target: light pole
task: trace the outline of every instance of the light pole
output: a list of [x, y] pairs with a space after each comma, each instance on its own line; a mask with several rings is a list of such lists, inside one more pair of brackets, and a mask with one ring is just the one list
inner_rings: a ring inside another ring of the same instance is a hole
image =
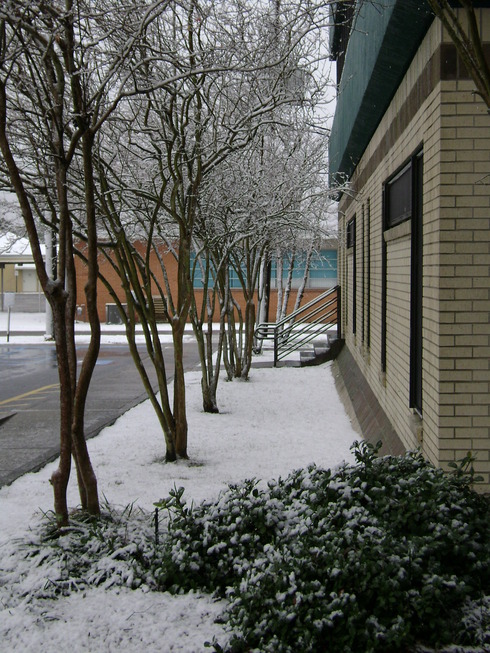
[[[55, 242], [55, 237], [49, 227], [45, 232], [45, 247], [46, 245], [45, 261], [46, 269], [50, 277], [55, 278], [56, 265]], [[53, 317], [51, 307], [47, 299], [46, 300], [45, 329], [45, 340], [53, 340], [54, 334]]]
[[5, 263], [2, 262], [1, 264], [0, 262], [1, 280], [1, 312], [5, 311], [4, 310], [4, 275]]

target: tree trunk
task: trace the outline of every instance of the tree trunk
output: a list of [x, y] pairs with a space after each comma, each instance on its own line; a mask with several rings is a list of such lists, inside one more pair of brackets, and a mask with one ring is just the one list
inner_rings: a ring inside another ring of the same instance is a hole
[[[242, 313], [239, 305], [234, 300], [232, 293], [230, 291], [229, 295], [228, 312], [227, 316], [228, 322], [229, 363], [232, 374], [232, 378], [241, 378], [242, 372], [242, 351], [240, 342], [241, 338], [243, 323]], [[238, 330], [236, 323], [238, 320]]]
[[276, 318], [276, 322], [279, 322], [283, 316], [282, 313], [283, 284], [283, 257], [281, 252], [278, 252], [276, 258], [276, 291], [277, 295]]
[[[174, 462], [177, 458], [175, 447], [175, 421], [170, 404], [164, 356], [159, 336], [150, 280], [149, 257], [141, 261], [138, 252], [129, 240], [123, 229], [118, 230], [117, 245], [114, 251], [116, 261], [114, 265], [124, 290], [126, 303], [126, 312], [120, 308], [126, 327], [126, 336], [133, 360], [158, 419], [164, 435], [166, 449], [165, 462]], [[160, 403], [154, 391], [136, 344], [135, 329], [137, 317], [143, 330], [147, 352], [156, 372]], [[115, 302], [120, 303], [117, 294], [107, 281], [102, 279]], [[142, 282], [142, 276], [147, 278], [146, 284]], [[160, 291], [162, 299], [164, 294]]]
[[208, 383], [209, 391], [208, 401], [209, 409], [205, 412], [219, 413], [217, 398], [217, 388], [221, 364], [221, 360], [225, 335], [225, 316], [221, 311], [218, 341], [218, 345], [216, 351], [216, 362], [213, 368], [213, 363], [212, 326], [213, 322], [214, 306], [212, 311], [208, 313], [208, 330], [206, 335], [207, 363], [207, 369], [213, 371]]
[[51, 476], [50, 481], [53, 487], [55, 516], [59, 527], [67, 526], [69, 521], [67, 499], [67, 488], [71, 471], [72, 440], [71, 435], [72, 409], [72, 391], [65, 330], [65, 316], [66, 294], [61, 289], [56, 298], [50, 297], [50, 304], [52, 309], [58, 366], [58, 372], [60, 384], [60, 454], [58, 467]]
[[[206, 266], [202, 265], [203, 287], [202, 303], [199, 311], [197, 304], [195, 294], [193, 294], [192, 307], [190, 314], [194, 333], [198, 347], [201, 369], [201, 385], [203, 409], [207, 413], [219, 413], [217, 401], [217, 388], [221, 359], [222, 345], [224, 330], [224, 321], [220, 319], [219, 341], [216, 356], [216, 364], [213, 360], [213, 319], [216, 305], [217, 293], [216, 285], [209, 290], [210, 267], [208, 256]], [[207, 321], [207, 329], [205, 333], [203, 327], [205, 317]]]
[[[88, 451], [84, 429], [84, 418], [87, 395], [100, 348], [100, 324], [97, 308], [97, 284], [98, 272], [96, 218], [93, 161], [93, 149], [94, 137], [88, 126], [82, 138], [82, 149], [85, 189], [85, 207], [87, 234], [88, 264], [87, 281], [85, 288], [86, 305], [91, 329], [91, 335], [89, 344], [76, 385], [73, 408], [72, 434], [78, 476], [84, 484], [80, 489], [83, 508], [93, 515], [100, 515], [97, 482]], [[76, 276], [74, 266], [73, 237], [69, 241], [71, 249], [70, 256], [67, 257], [68, 265], [67, 276], [73, 302], [76, 297]], [[70, 324], [74, 326], [75, 308], [73, 304], [73, 315]]]
[[208, 332], [205, 337], [201, 322], [193, 320], [193, 326], [199, 353], [201, 368], [201, 389], [202, 395], [203, 411], [207, 413], [220, 413], [216, 401], [216, 386], [213, 382], [214, 375], [213, 370], [213, 362], [208, 360], [207, 351], [209, 345], [208, 336], [210, 333], [212, 339], [212, 326], [208, 325]]
[[263, 311], [264, 321], [267, 322], [269, 321], [269, 311], [270, 301], [271, 287], [271, 283], [272, 261], [268, 255], [265, 266], [264, 294], [264, 304]]
[[[165, 370], [162, 353], [155, 351], [147, 339], [147, 351], [150, 355], [157, 375], [159, 391], [160, 391], [160, 404], [154, 391], [138, 350], [135, 339], [134, 330], [127, 326], [126, 331], [126, 335], [133, 361], [139, 373], [148, 396], [158, 419], [164, 435], [166, 451], [165, 456], [166, 462], [175, 462], [177, 458], [175, 447], [175, 423], [174, 418], [170, 409]], [[145, 337], [151, 337], [147, 329], [145, 331]]]
[[178, 327], [173, 329], [174, 361], [175, 359], [174, 376], [174, 408], [175, 430], [175, 449], [177, 456], [184, 458], [188, 458], [187, 451], [187, 437], [188, 429], [186, 415], [185, 384], [185, 379], [183, 361], [183, 329], [179, 324]]
[[188, 459], [187, 450], [187, 433], [188, 429], [186, 415], [185, 384], [185, 379], [183, 359], [183, 338], [186, 324], [192, 300], [192, 285], [190, 275], [190, 261], [191, 233], [185, 229], [181, 228], [179, 242], [177, 311], [172, 320], [172, 331], [174, 351], [174, 409], [175, 431], [175, 448], [177, 456]]
[[313, 243], [310, 243], [306, 258], [305, 265], [305, 269], [302, 281], [298, 289], [295, 303], [293, 311], [296, 311], [300, 307], [307, 281], [311, 264], [311, 261], [313, 253]]
[[60, 387], [60, 460], [58, 468], [53, 474], [51, 479], [54, 495], [54, 508], [58, 525], [63, 526], [68, 525], [68, 512], [66, 492], [71, 469], [71, 446], [72, 388], [65, 325], [65, 314], [67, 295], [63, 285], [63, 280], [52, 281], [46, 271], [39, 241], [38, 233], [31, 206], [9, 144], [6, 131], [7, 109], [5, 84], [0, 82], [0, 148], [15, 192], [17, 196], [28, 235], [38, 278], [44, 293], [50, 304], [53, 315], [53, 323], [55, 335]]
[[205, 413], [218, 414], [220, 412], [218, 407], [216, 393], [216, 384], [205, 383], [204, 379], [202, 379], [201, 382], [203, 401], [203, 410]]
[[294, 266], [295, 266], [296, 254], [295, 249], [293, 249], [289, 263], [288, 275], [286, 283], [286, 287], [284, 291], [284, 295], [280, 312], [280, 320], [287, 316], [287, 308], [291, 291], [292, 285]]
[[244, 327], [245, 329], [245, 340], [243, 350], [243, 364], [241, 374], [242, 379], [248, 380], [253, 356], [253, 343], [255, 319], [255, 305], [253, 299], [253, 294], [247, 300], [246, 306], [245, 321]]

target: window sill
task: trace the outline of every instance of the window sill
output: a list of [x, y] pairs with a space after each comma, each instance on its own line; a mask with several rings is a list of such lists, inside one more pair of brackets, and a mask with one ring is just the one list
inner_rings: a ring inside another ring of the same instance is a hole
[[407, 237], [411, 235], [411, 220], [408, 220], [384, 232], [384, 239], [386, 243], [402, 238]]

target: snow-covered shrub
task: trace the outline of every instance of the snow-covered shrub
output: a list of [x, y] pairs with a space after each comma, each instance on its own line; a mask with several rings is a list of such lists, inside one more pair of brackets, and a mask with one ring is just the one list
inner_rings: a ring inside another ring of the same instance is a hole
[[[468, 477], [460, 473], [449, 475], [433, 467], [418, 454], [376, 459], [376, 449], [365, 443], [356, 446], [357, 466], [343, 468], [335, 474], [315, 467], [300, 470], [261, 489], [253, 480], [231, 488], [216, 501], [188, 510], [182, 500], [182, 491], [175, 493], [165, 505], [173, 515], [164, 544], [158, 581], [162, 587], [176, 591], [201, 588], [229, 598], [227, 620], [237, 633], [232, 651], [290, 652], [400, 651], [419, 642], [434, 646], [453, 642], [468, 636], [464, 607], [469, 600], [479, 601], [488, 589], [490, 578], [490, 520], [488, 499], [471, 490]], [[482, 642], [485, 626], [480, 619], [468, 643]]]
[[[53, 518], [50, 526], [32, 533], [31, 542], [14, 543], [11, 559], [4, 555], [1, 585], [10, 606], [33, 597], [52, 598], [91, 586], [145, 588], [150, 591], [165, 590], [181, 593], [197, 588], [228, 599], [228, 607], [224, 619], [234, 634], [228, 651], [343, 653], [351, 652], [428, 650], [430, 646], [453, 653], [490, 650], [490, 500], [472, 491], [470, 484], [475, 479], [458, 468], [451, 475], [434, 468], [415, 452], [401, 457], [376, 458], [376, 449], [360, 443], [355, 450], [357, 464], [333, 472], [313, 466], [264, 485], [252, 479], [231, 487], [215, 501], [191, 507], [185, 504], [183, 488], [175, 489], [168, 498], [156, 504], [168, 514], [159, 531], [150, 514], [128, 508], [121, 512], [107, 508], [101, 520], [73, 515], [70, 528], [59, 531]], [[19, 545], [26, 554], [19, 564]], [[222, 651], [219, 642], [212, 643], [216, 651]]]

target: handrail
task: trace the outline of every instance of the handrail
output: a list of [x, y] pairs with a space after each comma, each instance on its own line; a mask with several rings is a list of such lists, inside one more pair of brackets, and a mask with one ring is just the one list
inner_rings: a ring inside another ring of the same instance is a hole
[[302, 329], [293, 330], [288, 338], [282, 342], [278, 338], [277, 345], [275, 342], [275, 360], [276, 362], [286, 357], [286, 356], [302, 347], [326, 332], [332, 328], [332, 320], [321, 321], [336, 316], [336, 307], [326, 315], [312, 322], [305, 323]]
[[335, 286], [312, 300], [275, 323], [260, 323], [255, 330], [255, 338], [263, 340], [274, 339], [274, 366], [284, 357], [308, 343], [331, 328], [333, 323], [337, 322], [337, 330], [339, 334], [340, 322], [340, 286]]
[[[306, 311], [312, 306], [318, 303], [327, 297], [331, 295], [336, 291], [339, 286], [334, 287], [329, 289], [320, 295], [319, 295], [306, 304], [300, 307], [277, 322], [273, 323], [261, 323], [267, 325], [274, 325], [278, 327], [289, 322], [296, 317], [302, 313]], [[258, 328], [260, 328], [260, 324]]]

